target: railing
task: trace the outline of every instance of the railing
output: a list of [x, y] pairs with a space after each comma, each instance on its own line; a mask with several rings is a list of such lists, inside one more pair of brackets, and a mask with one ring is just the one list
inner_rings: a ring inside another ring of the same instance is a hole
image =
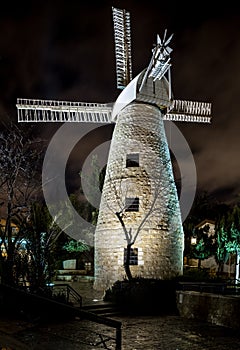
[[[56, 315], [56, 313], [64, 319], [64, 317], [68, 318], [69, 316], [92, 322], [100, 325], [107, 326], [103, 328], [97, 326], [95, 331], [90, 326], [85, 328], [86, 333], [88, 336], [88, 341], [87, 345], [92, 347], [90, 349], [100, 347], [106, 349], [122, 350], [122, 323], [118, 321], [91, 313], [78, 307], [74, 307], [66, 303], [60, 302], [52, 298], [32, 293], [28, 288], [14, 288], [6, 285], [0, 284], [0, 290], [1, 300], [0, 307], [7, 307], [7, 311], [12, 310], [18, 314], [20, 311], [22, 316], [26, 314], [28, 318], [33, 314], [35, 318], [39, 313], [39, 317], [47, 317], [48, 320], [50, 315]], [[106, 327], [114, 329], [115, 335], [111, 332], [107, 331]], [[68, 287], [69, 295], [69, 299], [71, 293], [73, 289]], [[80, 327], [81, 331], [85, 327]]]
[[178, 290], [190, 291], [194, 291], [210, 293], [227, 295], [231, 295], [236, 294], [234, 295], [240, 294], [240, 281], [237, 281], [233, 280], [235, 281], [217, 282], [211, 282], [213, 283], [205, 282], [179, 282], [178, 285]]
[[[122, 326], [121, 322], [117, 321], [104, 317], [85, 311], [81, 310], [81, 316], [86, 319], [90, 321], [104, 325], [115, 329], [115, 337], [110, 336], [102, 333], [92, 331], [88, 329], [88, 333], [90, 332], [98, 338], [93, 342], [91, 342], [91, 346], [96, 347], [102, 347], [102, 344], [104, 349], [108, 349], [111, 350], [112, 348], [111, 346], [112, 342], [115, 342], [115, 350], [121, 350], [122, 336], [121, 331], [122, 333], [121, 326]], [[79, 304], [80, 308], [82, 307], [82, 299], [81, 295], [76, 292], [70, 285], [66, 284], [55, 284], [49, 287], [52, 292], [52, 296], [55, 296], [59, 297], [63, 296], [68, 303]], [[107, 346], [110, 341], [110, 347]]]
[[110, 349], [108, 350], [114, 349], [112, 348], [110, 343], [109, 348], [107, 342], [112, 341], [110, 342], [115, 342], [115, 350], [121, 350], [122, 348], [122, 323], [119, 321], [114, 320], [104, 317], [85, 311], [82, 310], [82, 317], [87, 320], [110, 327], [115, 329], [115, 337], [114, 337], [90, 330], [91, 333], [93, 333], [98, 336], [99, 340], [91, 343], [92, 346], [97, 347], [103, 345], [105, 350], [106, 349]]
[[62, 296], [66, 301], [67, 303], [71, 303], [75, 306], [77, 305], [80, 307], [82, 307], [82, 299], [81, 295], [74, 290], [70, 285], [66, 284], [55, 284], [47, 287], [50, 288], [53, 297], [61, 298]]
[[238, 279], [233, 279], [231, 280], [227, 280], [227, 285], [226, 289], [225, 294], [229, 294], [240, 295], [240, 280]]

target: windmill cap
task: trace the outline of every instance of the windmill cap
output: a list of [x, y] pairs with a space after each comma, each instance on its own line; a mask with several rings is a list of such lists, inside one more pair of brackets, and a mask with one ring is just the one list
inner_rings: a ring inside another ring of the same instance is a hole
[[112, 113], [112, 122], [116, 122], [117, 116], [121, 110], [129, 104], [134, 101], [142, 102], [158, 106], [159, 108], [163, 110], [171, 106], [172, 101], [169, 98], [169, 83], [165, 77], [159, 80], [155, 80], [151, 77], [148, 77], [141, 90], [139, 91], [146, 69], [145, 69], [132, 80], [120, 94], [117, 99], [114, 105]]

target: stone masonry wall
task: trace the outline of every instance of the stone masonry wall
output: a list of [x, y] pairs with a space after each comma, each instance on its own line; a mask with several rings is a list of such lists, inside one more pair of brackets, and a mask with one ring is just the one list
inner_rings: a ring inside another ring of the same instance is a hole
[[240, 296], [234, 296], [222, 295], [207, 293], [203, 293], [191, 291], [177, 291], [177, 304], [180, 315], [185, 318], [192, 319], [200, 320], [206, 322], [218, 325], [240, 330], [240, 319], [239, 315], [240, 301]]
[[[183, 233], [178, 198], [173, 176], [171, 162], [161, 113], [158, 108], [150, 105], [138, 103], [132, 103], [123, 109], [118, 116], [112, 139], [99, 213], [95, 236], [95, 289], [104, 290], [113, 284], [116, 280], [123, 279], [125, 275], [124, 266], [124, 249], [127, 245], [123, 229], [115, 213], [124, 210], [126, 198], [139, 198], [139, 212], [124, 212], [124, 220], [127, 230], [131, 230], [132, 236], [138, 235], [132, 248], [138, 248], [138, 265], [131, 266], [131, 270], [134, 276], [139, 276], [166, 279], [182, 273], [183, 259]], [[126, 156], [132, 153], [139, 153], [139, 167], [126, 167]], [[138, 229], [142, 224], [142, 228], [137, 235]]]

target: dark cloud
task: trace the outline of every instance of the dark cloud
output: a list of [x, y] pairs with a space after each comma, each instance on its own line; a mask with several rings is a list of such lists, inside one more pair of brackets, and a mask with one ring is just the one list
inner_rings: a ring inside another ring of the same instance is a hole
[[[183, 53], [178, 52], [175, 64], [175, 73], [174, 77], [176, 92], [182, 98], [212, 101], [213, 113], [212, 124], [202, 126], [194, 125], [190, 126], [184, 125], [182, 129], [192, 149], [197, 149], [195, 157], [200, 188], [210, 191], [215, 191], [220, 197], [221, 189], [225, 199], [228, 192], [229, 196], [228, 200], [236, 200], [239, 193], [240, 166], [239, 153], [240, 144], [239, 137], [240, 125], [238, 107], [238, 103], [240, 88], [240, 72], [239, 68], [240, 56], [240, 43], [238, 39], [240, 34], [239, 16], [235, 13], [224, 18], [210, 19], [201, 24], [197, 30], [193, 31], [185, 30], [180, 40], [184, 49]], [[232, 187], [232, 191], [225, 191], [227, 187]]]
[[[151, 49], [157, 33], [163, 34], [165, 28], [174, 33], [172, 44], [172, 75], [174, 98], [213, 102], [213, 118], [212, 125], [178, 124], [193, 152], [197, 168], [199, 189], [210, 191], [229, 201], [236, 199], [240, 189], [239, 139], [240, 123], [238, 103], [240, 94], [240, 12], [238, 3], [230, 0], [226, 3], [202, 0], [201, 2], [191, 1], [106, 1], [90, 2], [54, 0], [42, 1], [21, 1], [14, 6], [7, 2], [1, 9], [0, 18], [0, 108], [1, 118], [6, 115], [16, 120], [16, 97], [53, 99], [96, 102], [110, 102], [115, 100], [118, 94], [115, 82], [115, 65], [111, 11], [111, 5], [128, 9], [131, 13], [134, 75], [146, 67], [151, 54]], [[50, 138], [58, 126], [40, 125], [39, 131]], [[105, 138], [99, 134], [89, 139], [89, 143], [100, 142]], [[90, 148], [85, 141], [84, 151]], [[74, 162], [78, 157], [73, 155]]]

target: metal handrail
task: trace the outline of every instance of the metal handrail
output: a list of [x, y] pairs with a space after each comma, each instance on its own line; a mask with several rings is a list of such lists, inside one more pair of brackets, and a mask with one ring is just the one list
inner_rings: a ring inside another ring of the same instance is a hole
[[[110, 349], [107, 345], [108, 340], [109, 341], [114, 340], [116, 345], [115, 350], [121, 350], [122, 348], [122, 326], [121, 322], [104, 317], [95, 314], [90, 312], [84, 311], [82, 309], [82, 317], [90, 321], [108, 326], [108, 327], [115, 328], [115, 338], [109, 337], [99, 333], [95, 333], [99, 336], [100, 340], [100, 341], [94, 344], [91, 344], [94, 346], [103, 345], [105, 349]], [[72, 296], [75, 301], [79, 302], [80, 306], [81, 309], [82, 305], [82, 299], [81, 295], [74, 290], [70, 285], [66, 284], [55, 284], [51, 286], [52, 290], [57, 289], [58, 287], [62, 288], [66, 288], [66, 294], [67, 292], [66, 298], [67, 302], [70, 302], [70, 297]]]
[[[106, 336], [102, 333], [92, 332], [98, 334], [100, 341], [91, 345], [95, 347], [99, 345], [104, 345], [104, 349], [110, 349], [106, 343], [111, 340], [115, 340], [115, 350], [122, 350], [122, 323], [119, 321], [101, 316], [84, 310], [81, 308], [75, 307], [58, 301], [48, 297], [32, 293], [28, 288], [15, 288], [4, 284], [0, 284], [0, 291], [4, 296], [5, 301], [9, 302], [8, 298], [10, 298], [12, 304], [12, 299], [20, 301], [21, 308], [26, 306], [27, 309], [31, 305], [33, 311], [35, 306], [44, 305], [44, 309], [47, 305], [52, 306], [56, 306], [62, 309], [62, 311], [72, 315], [81, 319], [85, 319], [95, 323], [101, 324], [111, 328], [115, 328], [115, 338], [108, 336]], [[65, 289], [69, 291], [72, 289], [69, 285], [70, 288]], [[50, 288], [54, 286], [48, 286]]]
[[[82, 318], [100, 324], [113, 328], [115, 328], [116, 334], [115, 332], [115, 343], [116, 345], [115, 350], [121, 350], [122, 348], [122, 323], [119, 321], [104, 317], [84, 310], [80, 310]], [[105, 349], [109, 349], [104, 343], [114, 338], [109, 337], [104, 339], [100, 337], [101, 341], [100, 342], [96, 344], [91, 344], [95, 346], [102, 344], [105, 346]]]
[[66, 298], [66, 300], [69, 304], [71, 301], [75, 301], [78, 305], [79, 304], [80, 309], [82, 306], [82, 296], [74, 289], [69, 285], [67, 284], [55, 284], [49, 287], [51, 288], [53, 294], [54, 296], [54, 290], [56, 290], [60, 289], [60, 291], [63, 291]]
[[232, 284], [227, 281], [225, 282], [178, 282], [178, 286], [177, 289], [179, 290], [192, 291], [205, 292], [221, 294], [227, 295], [228, 294], [239, 293], [240, 289], [240, 285], [236, 283]]

